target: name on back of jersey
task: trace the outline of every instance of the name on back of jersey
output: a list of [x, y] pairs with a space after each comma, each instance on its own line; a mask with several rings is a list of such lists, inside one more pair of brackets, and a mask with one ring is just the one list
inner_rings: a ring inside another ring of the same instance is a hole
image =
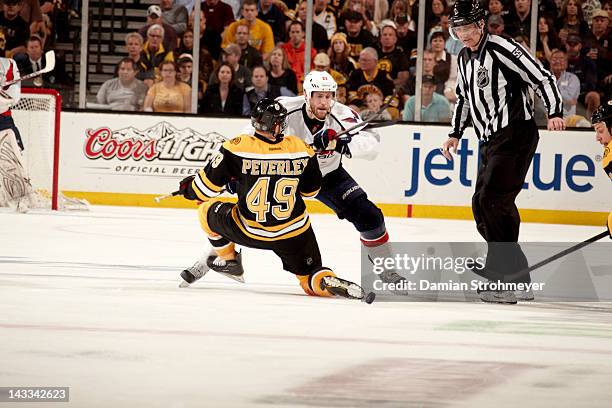
[[274, 176], [298, 176], [303, 173], [308, 163], [308, 158], [299, 158], [301, 159], [281, 160], [270, 160], [248, 159], [242, 159], [242, 173], [258, 176], [262, 175], [263, 176], [267, 175]]

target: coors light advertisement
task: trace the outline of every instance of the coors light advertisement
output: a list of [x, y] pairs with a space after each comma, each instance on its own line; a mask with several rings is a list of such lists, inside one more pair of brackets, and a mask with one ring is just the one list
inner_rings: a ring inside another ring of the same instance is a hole
[[132, 127], [116, 130], [106, 127], [102, 127], [95, 129], [87, 129], [86, 139], [84, 145], [84, 155], [94, 164], [88, 168], [99, 174], [112, 174], [164, 176], [173, 177], [194, 174], [205, 165], [214, 155], [226, 138], [217, 132], [199, 133], [190, 128], [178, 129], [167, 122], [161, 122], [152, 127], [142, 130]]

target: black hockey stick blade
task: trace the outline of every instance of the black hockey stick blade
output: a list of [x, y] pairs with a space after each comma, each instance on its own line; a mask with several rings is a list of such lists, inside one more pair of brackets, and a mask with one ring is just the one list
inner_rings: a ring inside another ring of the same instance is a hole
[[548, 264], [558, 259], [576, 251], [590, 244], [610, 235], [608, 229], [584, 241], [562, 251], [531, 266], [513, 274], [505, 278], [509, 281], [512, 281], [517, 278], [525, 275], [530, 273], [530, 272]]

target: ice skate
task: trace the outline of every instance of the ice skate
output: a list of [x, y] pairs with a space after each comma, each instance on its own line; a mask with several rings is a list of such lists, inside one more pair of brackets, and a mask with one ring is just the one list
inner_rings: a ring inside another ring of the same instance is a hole
[[181, 272], [181, 278], [183, 279], [179, 285], [179, 287], [183, 288], [188, 287], [193, 283], [203, 277], [207, 273], [210, 268], [206, 265], [200, 261], [197, 261], [194, 265], [186, 269]]
[[215, 255], [208, 256], [207, 263], [208, 268], [214, 271], [239, 282], [244, 283], [244, 277], [243, 279], [244, 271], [241, 259], [241, 253], [237, 252], [235, 260], [225, 260], [222, 258]]
[[333, 276], [324, 276], [321, 282], [321, 288], [335, 295], [351, 299], [357, 299], [361, 300], [365, 297], [365, 293], [363, 289], [357, 284], [353, 282], [340, 278]]
[[535, 299], [534, 296], [533, 291], [530, 289], [526, 290], [518, 290], [514, 291], [515, 298], [519, 301], [532, 301]]
[[487, 290], [479, 292], [480, 299], [486, 303], [512, 304], [517, 304], [517, 299], [513, 291], [503, 291]]

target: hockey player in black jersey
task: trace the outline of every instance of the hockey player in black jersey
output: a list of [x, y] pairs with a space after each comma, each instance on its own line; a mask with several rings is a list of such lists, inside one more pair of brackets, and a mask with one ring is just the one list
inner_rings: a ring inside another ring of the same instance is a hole
[[596, 138], [598, 142], [604, 146], [604, 151], [602, 161], [602, 165], [604, 170], [610, 179], [612, 180], [612, 98], [608, 102], [603, 104], [593, 113], [591, 121], [596, 132]]
[[[312, 148], [295, 136], [282, 136], [286, 125], [287, 111], [281, 104], [271, 99], [264, 99], [257, 104], [251, 116], [252, 125], [255, 129], [255, 135], [241, 135], [223, 144], [218, 154], [197, 175], [182, 179], [179, 192], [187, 199], [203, 201], [198, 210], [201, 225], [214, 249], [214, 253], [206, 256], [181, 274], [184, 281], [181, 286], [186, 286], [203, 276], [209, 268], [240, 281], [242, 280], [243, 271], [240, 254], [235, 251], [235, 244], [273, 251], [281, 258], [284, 269], [296, 275], [302, 288], [309, 296], [339, 296], [362, 299], [365, 295], [359, 285], [337, 277], [330, 269], [322, 266], [320, 251], [302, 197], [312, 197], [320, 191], [322, 177], [315, 153]], [[238, 202], [234, 204], [214, 199], [232, 179], [237, 181]]]

